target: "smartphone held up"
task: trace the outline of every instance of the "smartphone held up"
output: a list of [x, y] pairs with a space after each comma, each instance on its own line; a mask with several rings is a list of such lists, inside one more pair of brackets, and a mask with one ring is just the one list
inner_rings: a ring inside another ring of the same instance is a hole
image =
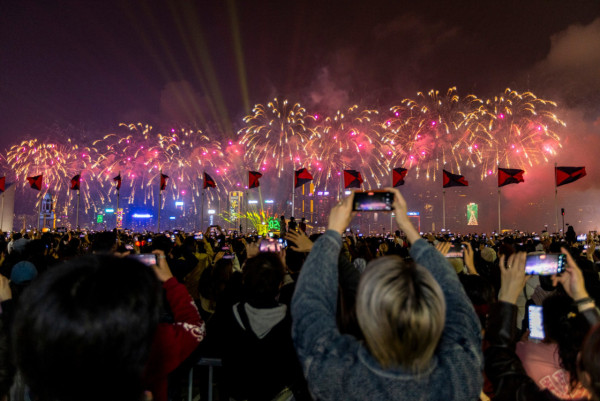
[[362, 191], [354, 192], [353, 204], [352, 210], [360, 212], [392, 211], [393, 209], [394, 194], [387, 191], [378, 190], [374, 191]]
[[259, 245], [259, 251], [262, 252], [279, 252], [284, 248], [284, 244], [276, 239], [272, 238], [267, 238], [269, 239], [262, 239]]
[[536, 254], [534, 255], [527, 255], [525, 270], [526, 275], [550, 275], [559, 274], [566, 270], [566, 255], [562, 254]]
[[158, 260], [157, 259], [156, 254], [149, 253], [145, 253], [143, 254], [132, 254], [128, 256], [132, 258], [133, 258], [146, 265], [149, 266], [157, 265], [158, 264]]

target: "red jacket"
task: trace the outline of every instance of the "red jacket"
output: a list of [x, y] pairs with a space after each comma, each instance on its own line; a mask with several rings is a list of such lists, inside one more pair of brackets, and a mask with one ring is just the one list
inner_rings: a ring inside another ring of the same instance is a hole
[[200, 316], [196, 306], [184, 285], [178, 282], [174, 277], [162, 284], [166, 292], [166, 297], [174, 317], [174, 323], [160, 323], [154, 338], [144, 376], [144, 387], [152, 393], [154, 401], [167, 401], [167, 375], [176, 368], [194, 351], [205, 336], [205, 325]]

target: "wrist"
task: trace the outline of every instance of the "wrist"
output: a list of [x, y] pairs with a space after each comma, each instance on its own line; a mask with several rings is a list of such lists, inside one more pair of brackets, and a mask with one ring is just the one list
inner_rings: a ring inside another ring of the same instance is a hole
[[501, 287], [498, 296], [498, 301], [500, 301], [516, 305], [518, 297], [518, 294], [512, 294], [508, 291], [503, 291]]
[[579, 312], [582, 312], [586, 310], [591, 309], [595, 307], [595, 300], [589, 297], [584, 297], [574, 301], [574, 303], [577, 307]]
[[592, 300], [593, 302], [593, 299], [589, 297], [589, 295], [586, 290], [582, 290], [584, 291], [581, 291], [574, 293], [572, 298], [575, 304], [578, 304], [586, 300]]
[[328, 228], [328, 230], [331, 230], [336, 232], [341, 235], [345, 232], [345, 228], [347, 227], [337, 227], [334, 225], [329, 225]]

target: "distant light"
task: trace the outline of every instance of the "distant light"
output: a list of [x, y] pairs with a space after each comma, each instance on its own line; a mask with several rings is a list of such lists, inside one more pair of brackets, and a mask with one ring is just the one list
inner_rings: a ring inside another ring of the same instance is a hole
[[182, 207], [184, 206], [184, 202], [182, 201], [176, 201], [175, 204], [176, 207], [180, 206]]
[[150, 214], [140, 214], [136, 213], [132, 215], [133, 218], [137, 218], [144, 219], [151, 218], [154, 216]]
[[322, 191], [318, 191], [317, 194], [318, 196], [322, 196], [323, 194], [323, 192]]
[[329, 192], [325, 191], [326, 192], [323, 192], [324, 197], [325, 196], [329, 195]]
[[114, 209], [112, 208], [107, 208], [106, 210], [105, 208], [105, 213], [114, 213]]
[[501, 115], [500, 113], [498, 117], [501, 119], [504, 119], [505, 117], [505, 115], [501, 113]]
[[264, 203], [271, 204], [275, 203], [274, 202], [274, 200], [265, 200]]
[[350, 195], [351, 193], [351, 191], [349, 190], [347, 190], [343, 193], [346, 195]]
[[248, 204], [256, 204], [259, 202], [256, 200], [250, 200], [249, 199]]
[[418, 212], [407, 212], [407, 215], [410, 216], [418, 216], [421, 214]]
[[170, 216], [169, 218], [170, 220], [174, 220], [177, 218], [174, 216]]
[[213, 215], [217, 213], [216, 212], [214, 209], [209, 209], [208, 212], [209, 215]]

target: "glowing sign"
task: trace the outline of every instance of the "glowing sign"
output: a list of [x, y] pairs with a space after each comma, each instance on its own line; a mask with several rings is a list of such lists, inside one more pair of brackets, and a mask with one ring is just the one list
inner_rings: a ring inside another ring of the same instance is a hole
[[105, 213], [114, 213], [114, 209], [112, 208], [107, 208], [106, 210], [105, 208]]
[[268, 224], [269, 230], [279, 230], [281, 229], [280, 222], [278, 219], [271, 217], [270, 219], [269, 217]]
[[117, 223], [117, 229], [122, 228], [123, 224], [123, 210], [124, 209], [121, 208], [117, 209], [117, 219], [116, 217]]
[[418, 212], [407, 212], [407, 216], [418, 216], [421, 214]]
[[467, 221], [468, 219], [467, 225], [478, 225], [478, 205], [475, 203], [469, 203], [467, 206]]
[[150, 214], [146, 213], [135, 213], [132, 216], [133, 218], [146, 219], [154, 217]]

